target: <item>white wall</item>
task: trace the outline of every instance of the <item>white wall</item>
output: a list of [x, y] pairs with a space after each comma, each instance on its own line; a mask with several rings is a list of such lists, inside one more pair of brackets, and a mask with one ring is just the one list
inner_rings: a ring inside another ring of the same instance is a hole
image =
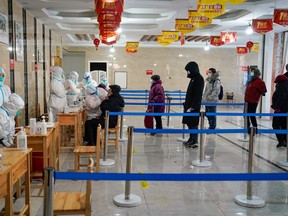
[[63, 69], [65, 73], [66, 74], [72, 71], [77, 71], [79, 75], [79, 81], [81, 81], [85, 72], [85, 52], [67, 52], [63, 51]]

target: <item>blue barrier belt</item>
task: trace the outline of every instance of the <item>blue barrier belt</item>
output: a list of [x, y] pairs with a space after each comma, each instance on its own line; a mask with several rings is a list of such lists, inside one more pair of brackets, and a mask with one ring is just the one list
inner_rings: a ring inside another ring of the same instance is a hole
[[125, 102], [125, 105], [134, 105], [145, 106], [149, 105], [147, 106], [169, 106], [167, 105], [175, 106], [184, 105], [181, 103], [137, 103], [129, 102]]
[[144, 112], [109, 112], [109, 115], [112, 116], [118, 115], [123, 116], [198, 116], [201, 114], [197, 113], [160, 113]]
[[219, 112], [211, 113], [213, 112], [208, 112], [207, 111], [206, 116], [273, 116], [284, 117], [288, 117], [288, 113], [238, 113], [230, 112], [232, 113]]
[[184, 133], [187, 134], [205, 134], [226, 133], [247, 133], [248, 131], [248, 129], [190, 129], [192, 130], [186, 129], [152, 129], [138, 128], [134, 128], [133, 132], [134, 131], [136, 133], [161, 133], [176, 134], [180, 134]]
[[288, 173], [255, 173], [251, 174], [245, 173], [212, 173], [202, 174], [196, 173], [198, 174], [192, 173], [146, 173], [142, 174], [136, 173], [132, 173], [128, 174], [124, 173], [96, 173], [74, 172], [55, 172], [54, 175], [55, 180], [94, 180], [123, 181], [123, 180], [136, 181], [146, 180], [153, 181], [288, 181]]

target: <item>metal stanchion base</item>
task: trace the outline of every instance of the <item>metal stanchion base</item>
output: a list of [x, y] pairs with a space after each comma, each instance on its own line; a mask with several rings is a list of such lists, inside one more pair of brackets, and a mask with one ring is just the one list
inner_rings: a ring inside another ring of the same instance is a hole
[[245, 142], [249, 142], [249, 137], [247, 135], [246, 139], [243, 135], [243, 137], [240, 137], [239, 136], [238, 141]]
[[240, 205], [245, 207], [254, 208], [261, 208], [265, 206], [265, 201], [261, 199], [262, 198], [256, 196], [252, 196], [252, 199], [247, 199], [247, 195], [245, 194], [240, 194], [242, 195], [237, 195], [234, 199], [235, 202]]
[[128, 141], [128, 138], [126, 137], [121, 137], [123, 138], [119, 138], [118, 141], [120, 142], [124, 142]]
[[177, 138], [177, 141], [182, 142], [186, 142], [187, 140], [187, 138]]
[[111, 166], [115, 164], [115, 161], [112, 159], [106, 159], [105, 161], [102, 159], [100, 159], [100, 166]]
[[278, 165], [288, 167], [288, 161], [286, 160], [284, 161], [283, 159], [282, 161], [278, 161], [277, 163]]
[[141, 204], [141, 198], [139, 196], [132, 194], [130, 194], [129, 199], [125, 199], [125, 194], [122, 194], [115, 196], [113, 200], [113, 203], [116, 205], [120, 207], [133, 207], [137, 206]]
[[212, 163], [209, 161], [203, 160], [202, 162], [199, 160], [193, 160], [192, 163], [192, 165], [202, 167], [206, 167], [211, 166]]

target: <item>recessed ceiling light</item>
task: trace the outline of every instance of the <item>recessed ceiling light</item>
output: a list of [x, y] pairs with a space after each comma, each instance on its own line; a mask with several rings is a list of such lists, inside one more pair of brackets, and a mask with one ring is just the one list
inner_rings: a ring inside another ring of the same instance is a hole
[[183, 55], [181, 54], [179, 54], [179, 57], [183, 57]]

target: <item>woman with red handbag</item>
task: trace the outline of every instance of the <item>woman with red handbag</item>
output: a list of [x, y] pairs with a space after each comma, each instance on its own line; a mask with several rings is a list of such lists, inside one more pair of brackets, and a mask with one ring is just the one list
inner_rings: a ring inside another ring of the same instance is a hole
[[[165, 103], [165, 96], [164, 89], [162, 85], [162, 82], [159, 75], [155, 75], [151, 76], [151, 85], [149, 94], [149, 98], [148, 103]], [[164, 113], [165, 109], [165, 106], [163, 105], [157, 106], [159, 105], [153, 106], [149, 105], [147, 109], [147, 112]], [[154, 116], [154, 118], [156, 122], [156, 129], [162, 129], [162, 120], [161, 116]], [[151, 133], [152, 137], [153, 136], [157, 133]]]

